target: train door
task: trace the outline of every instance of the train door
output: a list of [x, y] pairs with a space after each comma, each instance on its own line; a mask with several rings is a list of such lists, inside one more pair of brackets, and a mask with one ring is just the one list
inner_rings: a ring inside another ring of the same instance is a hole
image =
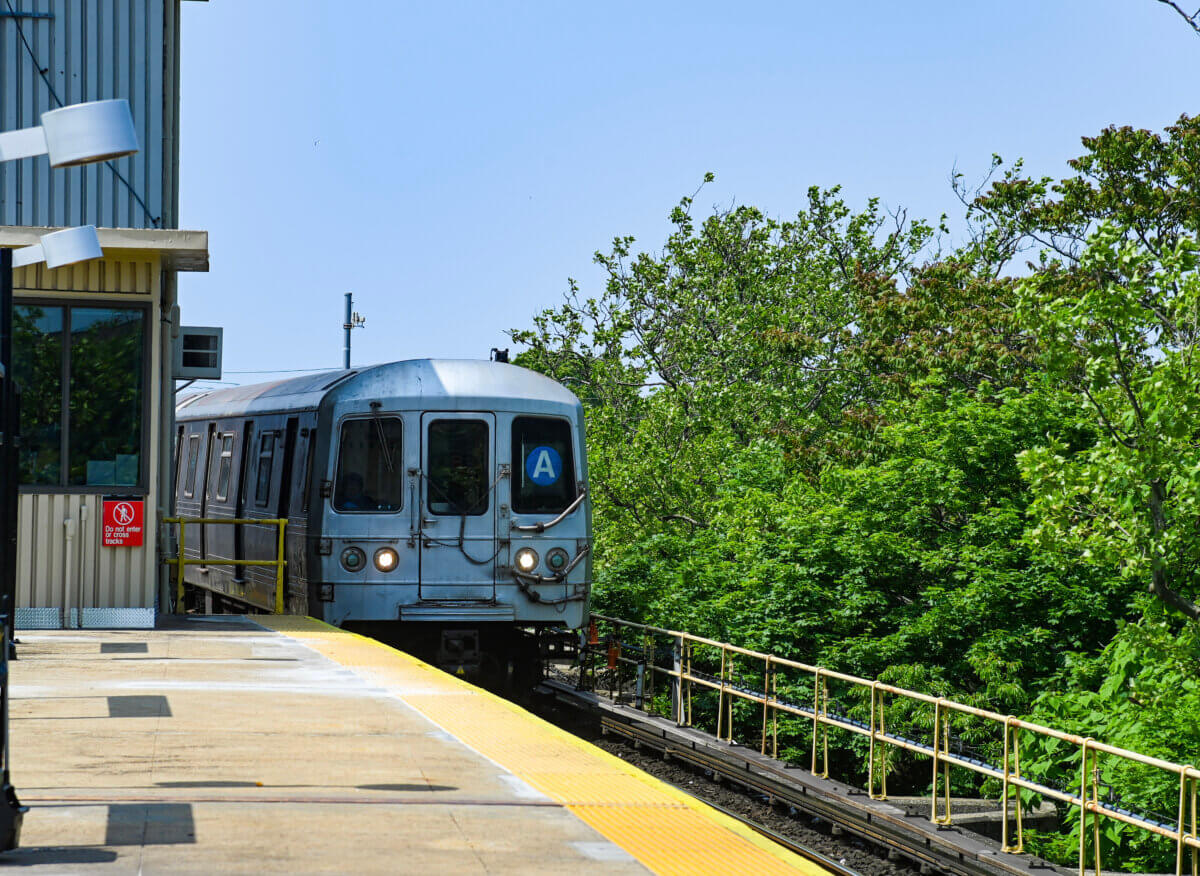
[[303, 426], [294, 438], [294, 459], [291, 467], [290, 486], [290, 499], [288, 505], [282, 508], [280, 516], [288, 519], [285, 544], [286, 576], [289, 583], [289, 593], [304, 595], [303, 583], [307, 580], [306, 562], [308, 491], [313, 447], [315, 443], [315, 431]]
[[421, 458], [423, 471], [420, 514], [420, 599], [425, 600], [495, 600], [496, 525], [497, 505], [494, 487], [496, 481], [495, 416], [489, 413], [458, 413], [426, 412], [421, 417]]
[[[238, 476], [236, 489], [235, 518], [245, 519], [247, 515], [246, 505], [248, 492], [247, 485], [250, 462], [250, 453], [253, 425], [253, 421], [246, 420], [243, 424], [238, 453]], [[234, 556], [238, 559], [246, 559], [244, 524], [233, 525], [235, 533]], [[245, 566], [239, 565], [234, 567], [234, 576], [239, 583], [245, 580]]]
[[[215, 459], [219, 454], [216, 423], [208, 423], [204, 447], [204, 467], [201, 475], [199, 501], [199, 518], [209, 517], [209, 508], [212, 491], [215, 487]], [[200, 557], [207, 560], [214, 533], [210, 533], [210, 524], [198, 526], [200, 538]], [[206, 567], [201, 570], [207, 572]]]

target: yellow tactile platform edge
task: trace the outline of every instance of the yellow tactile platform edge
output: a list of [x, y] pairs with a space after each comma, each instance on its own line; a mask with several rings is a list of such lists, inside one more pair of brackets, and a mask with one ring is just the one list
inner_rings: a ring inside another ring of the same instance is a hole
[[257, 616], [253, 619], [262, 626], [300, 641], [335, 662], [379, 682], [429, 691], [402, 694], [402, 700], [464, 743], [563, 806], [652, 871], [662, 874], [740, 873], [763, 874], [803, 872], [815, 876], [826, 872], [823, 868], [776, 845], [716, 810], [509, 702], [383, 644], [310, 618], [291, 616]]

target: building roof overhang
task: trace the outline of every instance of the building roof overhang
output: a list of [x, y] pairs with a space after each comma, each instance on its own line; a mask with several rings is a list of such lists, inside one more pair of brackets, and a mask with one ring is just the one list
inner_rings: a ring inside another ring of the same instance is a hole
[[[163, 270], [205, 272], [209, 271], [208, 231], [162, 229], [97, 228], [101, 249], [159, 254]], [[0, 247], [21, 247], [36, 244], [41, 236], [62, 229], [49, 227], [19, 226], [0, 226]]]

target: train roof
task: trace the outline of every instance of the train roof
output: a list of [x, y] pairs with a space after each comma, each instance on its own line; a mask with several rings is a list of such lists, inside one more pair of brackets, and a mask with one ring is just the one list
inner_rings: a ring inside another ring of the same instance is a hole
[[555, 380], [516, 365], [479, 360], [414, 359], [347, 370], [326, 371], [283, 380], [200, 393], [181, 400], [175, 408], [180, 420], [210, 420], [287, 411], [315, 410], [328, 395], [336, 393], [338, 401], [380, 399], [391, 409], [437, 408], [439, 400], [455, 399], [455, 407], [498, 409], [517, 407], [512, 403], [535, 401], [554, 407], [578, 408], [579, 399]]

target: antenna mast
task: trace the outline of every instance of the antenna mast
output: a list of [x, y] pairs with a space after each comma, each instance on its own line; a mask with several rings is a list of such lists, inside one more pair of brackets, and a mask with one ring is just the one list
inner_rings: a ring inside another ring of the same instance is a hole
[[345, 295], [344, 342], [344, 356], [343, 367], [348, 371], [351, 366], [351, 329], [365, 327], [365, 318], [352, 310], [352, 293], [348, 291]]

